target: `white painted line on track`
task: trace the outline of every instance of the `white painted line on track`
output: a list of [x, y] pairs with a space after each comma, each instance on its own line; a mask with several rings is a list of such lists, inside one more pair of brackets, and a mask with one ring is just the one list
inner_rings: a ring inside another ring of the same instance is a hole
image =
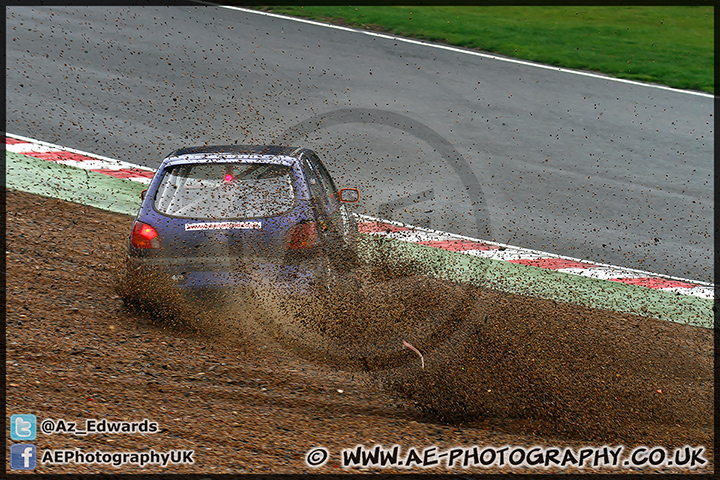
[[513, 58], [495, 55], [478, 51], [436, 43], [353, 28], [326, 23], [308, 19], [232, 6], [222, 5], [202, 1], [192, 0], [200, 4], [271, 17], [354, 33], [427, 47], [484, 58], [565, 73], [633, 85], [698, 96], [708, 98], [714, 98], [714, 94], [698, 91], [678, 89], [658, 84], [646, 83], [578, 70], [567, 69]]

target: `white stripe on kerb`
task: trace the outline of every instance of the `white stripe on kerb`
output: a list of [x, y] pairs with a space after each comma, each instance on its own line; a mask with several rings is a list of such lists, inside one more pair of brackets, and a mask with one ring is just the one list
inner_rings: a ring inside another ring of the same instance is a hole
[[400, 240], [415, 243], [426, 241], [445, 241], [455, 239], [450, 235], [441, 235], [430, 233], [410, 231], [406, 232], [395, 232], [385, 233], [381, 232], [378, 234], [388, 238]]
[[128, 177], [127, 180], [135, 181], [136, 182], [150, 185], [152, 179], [144, 177]]
[[18, 143], [16, 144], [6, 144], [6, 151], [22, 154], [29, 153], [40, 153], [59, 152], [64, 151], [55, 147], [45, 146], [32, 143]]
[[712, 299], [714, 298], [714, 287], [700, 287], [688, 288], [670, 287], [668, 288], [663, 288], [660, 290], [676, 293], [680, 295], [686, 295], [693, 296], [701, 298]]
[[646, 278], [648, 275], [617, 268], [595, 267], [586, 269], [576, 268], [563, 268], [556, 270], [564, 273], [568, 273], [586, 277], [606, 280], [622, 278]]
[[60, 160], [53, 162], [56, 163], [61, 164], [78, 168], [88, 170], [97, 170], [102, 169], [115, 170], [119, 171], [121, 170], [125, 170], [125, 168], [115, 165], [111, 164], [108, 162], [97, 160]]
[[537, 253], [528, 252], [517, 249], [507, 249], [505, 250], [473, 250], [463, 251], [462, 253], [500, 261], [523, 260], [535, 260], [543, 258], [548, 258], [548, 256]]

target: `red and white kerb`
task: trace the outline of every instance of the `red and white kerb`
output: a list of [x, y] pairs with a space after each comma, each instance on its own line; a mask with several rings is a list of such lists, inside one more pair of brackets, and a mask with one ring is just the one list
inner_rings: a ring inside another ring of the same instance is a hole
[[[714, 286], [708, 283], [665, 276], [633, 269], [601, 264], [503, 244], [407, 225], [366, 216], [358, 215], [360, 232], [377, 235], [465, 254], [604, 280], [628, 284], [710, 299], [714, 298]], [[6, 147], [7, 151], [92, 171], [118, 178], [149, 184], [154, 174], [153, 169], [16, 135], [6, 134]], [[238, 228], [256, 228], [244, 225]]]

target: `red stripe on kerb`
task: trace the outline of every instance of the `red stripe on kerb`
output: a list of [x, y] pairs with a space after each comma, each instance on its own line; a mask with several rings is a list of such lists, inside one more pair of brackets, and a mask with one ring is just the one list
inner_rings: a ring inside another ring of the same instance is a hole
[[362, 233], [380, 233], [378, 232], [386, 233], [399, 232], [410, 231], [410, 229], [405, 227], [400, 227], [389, 224], [378, 222], [367, 221], [365, 222], [358, 222], [358, 230]]
[[135, 177], [153, 178], [154, 172], [144, 170], [134, 169], [113, 170], [111, 169], [98, 169], [96, 170], [90, 170], [95, 172], [111, 176], [118, 178], [125, 179]]
[[8, 144], [31, 143], [30, 142], [14, 139], [9, 137], [5, 137], [5, 143]]
[[423, 245], [440, 248], [450, 251], [459, 252], [457, 251], [478, 250], [496, 250], [500, 247], [477, 242], [457, 240], [447, 240], [445, 241], [427, 241], [417, 242], [418, 244]]
[[55, 152], [24, 152], [25, 155], [31, 156], [37, 158], [55, 162], [60, 161], [70, 160], [75, 161], [92, 161], [96, 160], [94, 158], [70, 152], [64, 151], [59, 151]]
[[594, 267], [594, 265], [566, 259], [558, 258], [541, 258], [539, 259], [529, 259], [509, 260], [509, 262], [523, 265], [556, 270], [564, 268], [580, 268], [585, 269]]
[[697, 285], [685, 282], [656, 278], [647, 277], [645, 278], [622, 278], [610, 279], [610, 281], [620, 282], [621, 283], [658, 289], [663, 288], [695, 288]]

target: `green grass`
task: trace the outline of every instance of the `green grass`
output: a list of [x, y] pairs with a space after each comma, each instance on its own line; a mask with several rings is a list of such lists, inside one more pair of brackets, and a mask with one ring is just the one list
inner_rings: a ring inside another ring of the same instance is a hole
[[714, 32], [713, 7], [619, 6], [561, 7], [507, 6], [436, 6], [416, 7], [394, 6], [370, 6], [348, 7], [326, 6], [288, 7], [273, 6], [262, 9], [279, 13], [305, 17], [470, 48], [562, 67], [600, 72], [621, 78], [662, 84], [677, 88], [714, 92]]

